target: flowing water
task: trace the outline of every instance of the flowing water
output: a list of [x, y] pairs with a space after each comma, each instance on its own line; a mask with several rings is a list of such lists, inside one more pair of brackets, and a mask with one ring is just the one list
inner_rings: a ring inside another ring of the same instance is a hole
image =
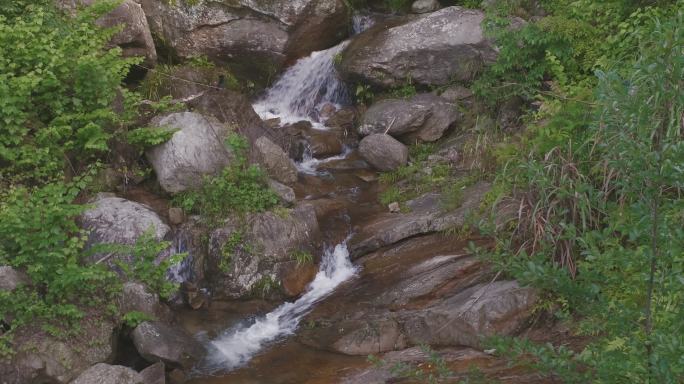
[[314, 304], [332, 292], [338, 285], [355, 275], [356, 269], [349, 260], [349, 254], [345, 241], [335, 247], [326, 250], [318, 273], [307, 289], [306, 293], [294, 302], [287, 302], [248, 326], [238, 326], [228, 331], [210, 343], [211, 350], [208, 362], [209, 368], [215, 370], [230, 370], [245, 364], [267, 344], [281, 337], [292, 334], [296, 329], [302, 317], [308, 313]]
[[348, 42], [344, 42], [334, 47], [323, 51], [314, 52], [309, 56], [298, 61], [284, 73], [266, 93], [262, 98], [253, 105], [256, 112], [264, 119], [279, 118], [282, 124], [293, 123], [304, 120], [312, 121], [315, 127], [321, 128], [321, 112], [327, 105], [337, 108], [350, 103], [350, 97], [346, 85], [340, 80], [334, 67], [335, 56], [342, 51]]

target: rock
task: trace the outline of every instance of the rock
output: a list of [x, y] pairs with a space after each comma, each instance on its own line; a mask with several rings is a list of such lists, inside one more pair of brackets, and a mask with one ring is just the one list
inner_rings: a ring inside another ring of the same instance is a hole
[[165, 370], [165, 366], [163, 362], [158, 362], [140, 371], [140, 375], [144, 384], [166, 384]]
[[91, 367], [79, 375], [71, 384], [148, 384], [143, 381], [142, 376], [137, 372], [127, 367], [100, 363]]
[[[89, 231], [86, 249], [99, 244], [110, 244], [133, 245], [146, 231], [151, 231], [155, 239], [160, 240], [167, 239], [170, 235], [170, 229], [155, 212], [151, 210], [148, 206], [117, 197], [100, 197], [93, 204], [92, 208], [83, 213], [80, 219], [82, 227]], [[132, 255], [114, 254], [110, 255], [99, 253], [88, 256], [88, 261], [94, 263], [101, 260], [111, 267], [116, 268], [116, 260], [128, 263], [132, 262]]]
[[122, 294], [119, 306], [121, 313], [125, 314], [129, 312], [135, 311], [143, 313], [151, 317], [156, 320], [165, 321], [170, 321], [172, 318], [172, 314], [169, 308], [160, 302], [158, 295], [149, 291], [145, 285], [137, 282], [128, 282], [123, 285]]
[[217, 62], [230, 65], [240, 78], [246, 78], [263, 85], [273, 78], [288, 59], [295, 59], [316, 50], [327, 48], [344, 39], [348, 32], [347, 26], [348, 21], [347, 10], [342, 0], [285, 0], [265, 1], [241, 0], [226, 2], [182, 2], [170, 3], [159, 0], [137, 0], [142, 4], [153, 33], [181, 58], [187, 58], [204, 55]]
[[204, 350], [202, 346], [182, 329], [158, 322], [143, 322], [136, 327], [132, 333], [133, 342], [137, 350], [145, 360], [155, 363], [161, 361], [171, 366], [181, 367], [187, 369], [192, 367], [194, 363], [200, 360], [204, 354]]
[[370, 354], [406, 348], [406, 343], [400, 329], [400, 325], [395, 320], [384, 318], [375, 320], [363, 321], [358, 324], [342, 326], [342, 329], [348, 328], [346, 333], [333, 344], [332, 350], [349, 355], [357, 355], [366, 356]]
[[182, 370], [178, 369], [174, 369], [168, 374], [170, 384], [182, 384], [187, 382], [187, 377], [186, 375]]
[[318, 269], [314, 263], [308, 263], [300, 264], [296, 261], [289, 261], [291, 262], [282, 263], [278, 265], [277, 275], [280, 276], [281, 284], [284, 294], [289, 297], [295, 297], [304, 293], [310, 282], [313, 281], [318, 271]]
[[27, 275], [22, 272], [15, 269], [10, 266], [0, 266], [0, 291], [11, 291], [15, 290], [18, 286], [23, 285], [27, 285], [31, 283]]
[[400, 206], [398, 202], [393, 202], [388, 205], [388, 210], [392, 213], [399, 213], [401, 210]]
[[407, 163], [408, 157], [408, 148], [397, 140], [388, 135], [382, 134], [372, 134], [362, 139], [359, 145], [359, 153], [367, 162], [380, 171], [392, 171]]
[[294, 184], [297, 180], [297, 170], [294, 164], [281, 147], [274, 143], [266, 137], [261, 137], [255, 141], [254, 147], [256, 159], [265, 169], [269, 176], [278, 181], [285, 184]]
[[441, 6], [438, 0], [417, 0], [412, 3], [411, 9], [412, 13], [420, 14], [424, 13], [433, 12], [439, 9]]
[[354, 132], [354, 128], [358, 115], [358, 113], [355, 108], [351, 107], [346, 107], [341, 109], [336, 112], [329, 118], [325, 122], [326, 126], [340, 131], [349, 133]]
[[248, 297], [253, 294], [259, 282], [265, 279], [281, 282], [287, 271], [281, 264], [293, 261], [295, 251], [306, 251], [315, 256], [320, 247], [320, 232], [314, 207], [309, 204], [299, 204], [294, 209], [281, 212], [268, 212], [251, 214], [242, 221], [237, 218], [228, 221], [225, 226], [212, 232], [209, 239], [208, 280], [212, 290], [218, 297], [239, 298]]
[[520, 287], [516, 281], [500, 281], [489, 284], [480, 284], [446, 299], [438, 305], [431, 307], [429, 311], [421, 311], [409, 312], [405, 314], [404, 330], [412, 345], [425, 344], [439, 346], [448, 346], [459, 345], [480, 348], [482, 337], [510, 335], [524, 324], [531, 314], [537, 299], [537, 292], [531, 288]]
[[217, 174], [231, 162], [232, 155], [226, 147], [224, 141], [229, 133], [229, 129], [215, 118], [191, 112], [181, 112], [158, 118], [153, 121], [153, 126], [177, 129], [170, 140], [146, 151], [146, 156], [155, 172], [158, 180], [163, 189], [170, 193], [177, 193], [200, 186], [205, 176]]
[[473, 92], [469, 89], [465, 87], [459, 85], [455, 85], [449, 87], [440, 93], [440, 97], [450, 103], [454, 103], [471, 98], [473, 96]]
[[313, 128], [310, 122], [306, 121], [302, 121], [296, 123], [287, 125], [283, 128], [290, 137], [290, 142], [302, 142], [294, 145], [295, 150], [290, 152], [290, 157], [297, 159], [301, 159], [307, 150], [312, 156], [317, 158], [334, 156], [340, 154], [343, 150], [343, 132], [337, 129], [323, 130]]
[[183, 209], [178, 207], [172, 207], [168, 209], [169, 222], [174, 225], [178, 225], [182, 224], [185, 220], [185, 215]]
[[[144, 64], [152, 67], [156, 65], [157, 55], [154, 43], [146, 17], [145, 13], [139, 4], [132, 0], [124, 0], [117, 8], [97, 20], [97, 24], [104, 28], [110, 28], [123, 25], [123, 29], [111, 38], [110, 45], [121, 47], [122, 51], [124, 57], [133, 57], [140, 56], [145, 58]], [[57, 0], [57, 5], [72, 12], [80, 6], [93, 4], [96, 0]]]
[[115, 332], [115, 324], [103, 317], [90, 313], [88, 321], [82, 324], [78, 334], [67, 339], [54, 337], [48, 334], [39, 327], [31, 325], [18, 328], [14, 331], [11, 343], [15, 353], [9, 358], [0, 358], [0, 382], [16, 384], [25, 383], [53, 383], [64, 384], [68, 383], [85, 370], [95, 364], [113, 361], [117, 336]]
[[417, 139], [423, 141], [435, 141], [442, 137], [445, 131], [457, 121], [459, 114], [455, 105], [435, 95], [427, 93], [417, 95], [408, 100], [398, 99], [386, 99], [372, 105], [364, 115], [359, 128], [359, 134], [366, 135], [377, 133], [387, 133], [395, 137], [400, 137], [409, 142], [413, 142]]
[[493, 61], [496, 56], [495, 50], [483, 34], [482, 25], [485, 16], [483, 12], [454, 6], [408, 20], [398, 25], [378, 25], [355, 37], [343, 52], [341, 61], [338, 66], [344, 78], [351, 82], [370, 84], [376, 87], [387, 88], [404, 86], [409, 79], [415, 84], [426, 86], [435, 85], [445, 85], [455, 80], [466, 82], [472, 80], [485, 64]]
[[463, 193], [464, 199], [460, 207], [452, 211], [446, 211], [440, 195], [435, 193], [429, 193], [407, 203], [410, 212], [401, 214], [391, 213], [380, 214], [360, 228], [350, 241], [349, 247], [352, 257], [356, 258], [367, 253], [417, 235], [440, 231], [450, 228], [462, 226], [469, 211], [478, 207], [483, 197], [490, 188], [488, 183], [481, 182], [465, 189]]
[[268, 184], [269, 188], [274, 191], [284, 205], [289, 206], [293, 205], [295, 203], [296, 199], [294, 190], [290, 187], [271, 179], [269, 179]]

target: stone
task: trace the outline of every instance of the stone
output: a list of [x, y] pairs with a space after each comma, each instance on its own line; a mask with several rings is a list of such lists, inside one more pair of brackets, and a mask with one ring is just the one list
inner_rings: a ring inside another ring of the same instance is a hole
[[185, 215], [183, 209], [178, 207], [172, 207], [168, 209], [169, 222], [173, 225], [178, 225], [182, 224], [185, 220]]
[[367, 135], [375, 133], [386, 133], [412, 143], [416, 140], [431, 142], [437, 140], [459, 119], [459, 114], [454, 103], [449, 103], [445, 99], [429, 93], [415, 95], [409, 99], [386, 99], [372, 105], [363, 116], [359, 129], [360, 135]]
[[186, 369], [190, 368], [204, 356], [204, 350], [200, 343], [187, 334], [183, 329], [159, 322], [151, 322], [147, 321], [140, 324], [133, 330], [132, 335], [133, 342], [138, 352], [147, 361], [154, 363], [161, 361], [170, 366], [179, 367]]
[[140, 371], [140, 375], [144, 384], [166, 384], [165, 370], [165, 366], [163, 362], [157, 362]]
[[[97, 20], [97, 24], [104, 28], [108, 28], [117, 27], [123, 24], [123, 29], [111, 38], [110, 45], [121, 47], [122, 51], [124, 57], [145, 57], [144, 65], [152, 67], [156, 66], [157, 55], [154, 43], [145, 13], [139, 4], [132, 0], [123, 0], [119, 6], [104, 16]], [[57, 5], [69, 11], [74, 11], [77, 7], [94, 4], [94, 0], [57, 0]]]
[[[259, 213], [249, 215], [242, 221], [237, 218], [228, 220], [225, 225], [210, 234], [209, 245], [209, 256], [207, 264], [207, 279], [214, 296], [234, 299], [251, 297], [259, 281], [268, 278], [280, 282], [287, 274], [287, 268], [283, 264], [294, 261], [294, 252], [303, 251], [316, 255], [321, 245], [321, 236], [315, 209], [311, 204], [297, 204], [294, 209]], [[230, 242], [236, 237], [241, 241], [236, 245]]]
[[265, 136], [256, 140], [254, 145], [256, 161], [263, 166], [270, 177], [284, 184], [294, 184], [297, 180], [297, 168], [281, 147], [276, 144]]
[[101, 315], [90, 313], [89, 320], [83, 324], [79, 333], [67, 339], [55, 337], [47, 333], [38, 326], [30, 325], [17, 328], [14, 332], [11, 341], [11, 345], [15, 352], [10, 358], [0, 358], [0, 382], [16, 384], [25, 383], [48, 383], [65, 384], [69, 383], [82, 372], [89, 368], [94, 364], [112, 361], [115, 355], [117, 335], [115, 331], [116, 325]]
[[411, 9], [412, 13], [420, 14], [437, 11], [441, 6], [438, 0], [417, 0], [412, 3]]
[[485, 283], [477, 285], [446, 299], [438, 305], [431, 307], [429, 311], [410, 311], [405, 314], [404, 331], [411, 344], [416, 345], [424, 344], [439, 346], [450, 346], [457, 345], [481, 348], [482, 337], [510, 335], [521, 327], [531, 314], [538, 297], [534, 289], [520, 286], [516, 281], [498, 281], [491, 283]]
[[381, 171], [391, 171], [396, 169], [401, 166], [406, 164], [408, 160], [408, 149], [405, 145], [388, 135], [382, 134], [373, 134], [363, 138], [359, 144], [359, 152], [363, 159], [365, 160], [375, 168]]
[[445, 100], [450, 103], [454, 103], [471, 98], [475, 94], [469, 89], [460, 85], [455, 85], [449, 87], [442, 92], [438, 95]]
[[463, 82], [471, 81], [484, 65], [495, 60], [496, 52], [490, 41], [484, 36], [482, 25], [485, 15], [482, 11], [453, 6], [400, 22], [378, 25], [356, 36], [342, 53], [338, 68], [345, 79], [350, 82], [367, 84], [384, 89], [404, 86], [409, 80], [418, 85], [429, 86], [447, 85], [455, 80]]
[[398, 349], [402, 349], [406, 347], [406, 343], [401, 331], [400, 326], [395, 320], [386, 318], [374, 320], [362, 321], [358, 324], [342, 326], [348, 331], [332, 345], [332, 350], [344, 354], [366, 356], [370, 354], [379, 353]]
[[148, 384], [143, 381], [142, 376], [137, 372], [127, 367], [100, 363], [91, 367], [79, 375], [71, 384]]
[[453, 210], [446, 210], [439, 193], [429, 193], [406, 203], [409, 213], [386, 213], [378, 215], [358, 229], [354, 236], [350, 239], [349, 247], [352, 258], [357, 258], [367, 253], [417, 235], [441, 231], [463, 225], [469, 212], [478, 207], [483, 197], [490, 188], [489, 183], [481, 182], [465, 189], [463, 193], [464, 198], [461, 206]]
[[270, 179], [268, 181], [268, 185], [271, 190], [274, 191], [282, 203], [287, 206], [291, 206], [295, 203], [296, 199], [295, 193], [292, 188], [277, 181]]
[[388, 205], [388, 210], [392, 213], [399, 213], [401, 210], [400, 206], [398, 202], [393, 202]]
[[223, 143], [229, 133], [229, 129], [215, 118], [192, 112], [180, 112], [157, 118], [151, 124], [156, 127], [167, 127], [171, 129], [179, 129], [173, 135], [169, 141], [149, 149], [146, 152], [146, 156], [157, 176], [158, 182], [164, 190], [170, 193], [176, 193], [199, 187], [205, 176], [219, 174], [231, 161], [233, 156]]
[[134, 311], [143, 313], [157, 320], [164, 321], [170, 321], [172, 318], [171, 310], [165, 305], [161, 303], [157, 294], [152, 292], [143, 284], [136, 282], [127, 282], [123, 284], [122, 293], [119, 306], [121, 313], [125, 314]]
[[17, 270], [10, 266], [0, 266], [0, 291], [11, 291], [15, 290], [18, 286], [22, 285], [26, 285], [30, 284], [30, 280], [26, 274], [22, 272]]
[[147, 15], [151, 30], [162, 41], [179, 57], [183, 59], [204, 55], [214, 62], [229, 65], [240, 78], [245, 78], [263, 86], [282, 68], [286, 61], [304, 56], [313, 51], [327, 48], [344, 39], [348, 33], [348, 19], [347, 10], [343, 0], [285, 0], [265, 1], [241, 0], [226, 2], [203, 1], [190, 4], [186, 2], [170, 3], [158, 0], [136, 0], [141, 3]]
[[[81, 226], [89, 232], [86, 247], [88, 249], [99, 244], [109, 244], [134, 245], [141, 236], [149, 231], [156, 240], [164, 240], [170, 237], [170, 229], [155, 212], [145, 205], [117, 197], [109, 197], [100, 196], [92, 203], [92, 207], [82, 214], [80, 218]], [[128, 263], [132, 263], [132, 256], [123, 254], [104, 254], [99, 252], [89, 256], [87, 260], [92, 263], [103, 262], [116, 269], [116, 260]], [[159, 256], [169, 256], [165, 253]]]
[[296, 261], [289, 261], [291, 262], [282, 263], [278, 265], [277, 275], [280, 276], [281, 286], [285, 295], [289, 297], [295, 297], [304, 293], [310, 282], [313, 281], [318, 271], [318, 269], [314, 263], [307, 263], [301, 264]]

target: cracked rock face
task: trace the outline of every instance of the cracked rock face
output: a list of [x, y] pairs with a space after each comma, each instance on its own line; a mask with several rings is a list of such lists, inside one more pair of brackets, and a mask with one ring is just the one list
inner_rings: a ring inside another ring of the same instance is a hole
[[448, 7], [438, 11], [411, 18], [398, 25], [379, 25], [357, 36], [344, 51], [339, 68], [345, 78], [351, 81], [365, 83], [382, 88], [404, 86], [409, 80], [415, 84], [428, 85], [445, 85], [456, 79], [461, 82], [470, 81], [485, 63], [493, 60], [496, 52], [484, 35], [481, 24], [485, 16], [483, 12], [459, 7]]
[[255, 0], [201, 1], [191, 5], [181, 1], [171, 5], [161, 0], [137, 0], [145, 10], [152, 32], [161, 43], [174, 50], [177, 55], [182, 58], [204, 55], [215, 61], [230, 65], [236, 73], [259, 83], [265, 83], [279, 71], [287, 60], [297, 58], [316, 50], [327, 48], [344, 39], [348, 33], [347, 9], [342, 0]]

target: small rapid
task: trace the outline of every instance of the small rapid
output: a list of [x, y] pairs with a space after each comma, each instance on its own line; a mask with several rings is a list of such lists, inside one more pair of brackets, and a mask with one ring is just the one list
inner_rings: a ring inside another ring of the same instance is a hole
[[210, 342], [210, 354], [207, 362], [210, 370], [231, 370], [244, 365], [268, 344], [280, 338], [294, 333], [298, 326], [301, 319], [312, 309], [313, 305], [328, 295], [340, 284], [354, 276], [357, 270], [350, 261], [346, 241], [332, 248], [326, 248], [318, 273], [308, 287], [306, 293], [294, 302], [286, 302], [271, 312], [257, 319], [250, 325], [239, 325], [224, 332], [221, 336]]
[[314, 52], [308, 57], [298, 60], [292, 67], [288, 68], [266, 93], [263, 97], [252, 106], [262, 119], [280, 118], [280, 124], [293, 123], [304, 120], [310, 121], [316, 126], [320, 128], [321, 116], [324, 108], [334, 107], [336, 109], [351, 102], [351, 100], [347, 87], [339, 77], [334, 67], [335, 58], [349, 42], [343, 42], [336, 46], [326, 50]]

